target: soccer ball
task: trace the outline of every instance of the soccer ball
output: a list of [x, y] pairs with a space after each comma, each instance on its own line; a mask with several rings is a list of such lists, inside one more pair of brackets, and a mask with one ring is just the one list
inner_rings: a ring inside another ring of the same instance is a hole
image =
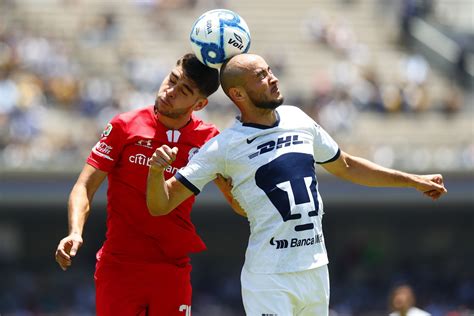
[[217, 9], [206, 12], [199, 17], [193, 25], [190, 35], [190, 40], [193, 51], [201, 62], [206, 65], [213, 68], [219, 69], [223, 62], [233, 56], [241, 53], [245, 53], [249, 50], [251, 41], [250, 32], [246, 22], [236, 13], [232, 11], [223, 9]]

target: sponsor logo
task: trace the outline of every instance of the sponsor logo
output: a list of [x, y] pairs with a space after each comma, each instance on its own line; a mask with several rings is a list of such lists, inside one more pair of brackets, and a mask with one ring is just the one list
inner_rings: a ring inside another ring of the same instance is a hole
[[207, 34], [211, 34], [212, 32], [212, 21], [210, 18], [208, 21], [207, 19], [206, 26]]
[[[252, 159], [258, 156], [274, 150], [289, 146], [303, 144], [309, 142], [306, 140], [299, 140], [299, 135], [289, 135], [285, 137], [279, 137], [278, 139], [266, 142], [257, 146], [257, 151], [249, 155], [249, 159]], [[253, 142], [254, 139], [251, 139], [250, 143]], [[249, 141], [247, 138], [247, 144]]]
[[131, 162], [131, 163], [149, 167], [150, 165], [151, 158], [148, 157], [142, 154], [137, 154], [129, 157], [129, 162]]
[[195, 147], [191, 148], [188, 154], [188, 161], [191, 160], [191, 159], [194, 155], [198, 153], [199, 149], [198, 147]]
[[152, 145], [152, 139], [142, 139], [138, 141], [137, 141], [136, 145], [152, 149], [153, 148]]
[[277, 249], [295, 248], [314, 245], [323, 242], [323, 235], [321, 234], [317, 234], [316, 236], [307, 238], [292, 238], [289, 240], [286, 239], [276, 240], [273, 236], [269, 243]]
[[243, 43], [243, 41], [241, 37], [235, 33], [233, 33], [235, 39], [230, 38], [228, 42], [228, 44], [232, 45], [240, 50], [242, 50], [244, 46]]
[[250, 144], [258, 138], [260, 136], [256, 136], [256, 137], [249, 139], [250, 138], [246, 139], [247, 144]]
[[169, 142], [174, 143], [178, 142], [179, 139], [181, 134], [178, 130], [168, 130], [166, 133], [168, 141]]
[[[129, 155], [129, 159], [128, 159], [130, 163], [142, 166], [147, 166], [148, 168], [151, 164], [151, 157], [148, 157], [143, 154], [138, 154], [130, 156]], [[168, 166], [168, 167], [164, 169], [164, 171], [172, 174], [176, 174], [180, 169], [172, 166]]]
[[114, 161], [114, 159], [109, 156], [110, 153], [113, 148], [113, 147], [108, 145], [104, 142], [100, 142], [100, 141], [92, 148], [92, 152], [101, 157], [111, 161]]
[[280, 240], [274, 240], [274, 238], [273, 237], [270, 241], [270, 243], [273, 247], [274, 246], [276, 245], [276, 249], [288, 248], [288, 241], [286, 239]]
[[109, 136], [111, 132], [113, 127], [112, 124], [109, 123], [104, 130], [101, 135], [101, 137], [105, 137]]
[[113, 147], [108, 145], [104, 142], [98, 142], [95, 147], [96, 151], [97, 151], [103, 154], [110, 154], [111, 151]]

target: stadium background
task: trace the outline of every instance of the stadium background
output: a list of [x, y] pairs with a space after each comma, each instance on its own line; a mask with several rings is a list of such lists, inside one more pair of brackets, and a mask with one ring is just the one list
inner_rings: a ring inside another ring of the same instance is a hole
[[[336, 139], [344, 150], [373, 160], [383, 165], [418, 173], [442, 172], [450, 193], [437, 202], [433, 202], [410, 190], [366, 188], [342, 182], [318, 169], [320, 188], [325, 204], [324, 230], [330, 259], [331, 287], [331, 308], [334, 315], [388, 315], [388, 294], [393, 286], [406, 282], [413, 286], [420, 306], [435, 315], [472, 315], [474, 308], [474, 126], [473, 120], [474, 42], [473, 3], [468, 0], [301, 0], [294, 1], [246, 0], [131, 0], [127, 1], [59, 0], [0, 0], [0, 315], [94, 315], [93, 272], [96, 252], [103, 240], [105, 229], [105, 184], [98, 193], [84, 233], [84, 243], [70, 271], [62, 272], [52, 258], [57, 243], [67, 232], [67, 196], [84, 161], [108, 120], [116, 113], [151, 104], [155, 91], [177, 57], [190, 50], [187, 38], [194, 19], [206, 10], [220, 7], [234, 10], [244, 17], [252, 32], [252, 51], [265, 57], [280, 80], [287, 103], [300, 106], [322, 124]], [[193, 257], [194, 316], [242, 315], [239, 280], [248, 234], [247, 220], [234, 214], [211, 184], [199, 197], [193, 213], [193, 219], [209, 250]], [[224, 128], [237, 113], [220, 90], [201, 115]]]

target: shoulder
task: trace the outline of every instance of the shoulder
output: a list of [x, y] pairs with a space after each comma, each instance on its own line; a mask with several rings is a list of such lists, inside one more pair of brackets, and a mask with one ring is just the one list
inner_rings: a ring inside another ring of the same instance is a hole
[[277, 108], [277, 112], [282, 113], [290, 113], [302, 115], [306, 115], [304, 111], [303, 111], [298, 107], [291, 105], [282, 105]]
[[201, 119], [192, 114], [190, 123], [184, 128], [180, 131], [191, 136], [194, 142], [199, 143], [199, 147], [200, 146], [216, 136], [220, 133], [217, 128], [214, 124], [205, 122]]
[[217, 127], [213, 124], [212, 123], [203, 121], [202, 119], [198, 117], [193, 114], [191, 117], [191, 124], [193, 124], [194, 130], [204, 131], [206, 132], [218, 134], [219, 132]]
[[107, 127], [116, 131], [121, 131], [122, 135], [129, 135], [137, 133], [139, 131], [147, 130], [154, 126], [155, 122], [154, 120], [153, 105], [148, 107], [142, 108], [118, 114], [111, 119]]
[[311, 128], [315, 125], [315, 121], [311, 117], [298, 107], [289, 105], [283, 105], [277, 108], [281, 123], [283, 121], [283, 126], [292, 127], [307, 128]]
[[213, 152], [220, 155], [226, 152], [229, 147], [233, 142], [233, 141], [236, 137], [236, 131], [231, 128], [226, 128], [228, 129], [225, 129], [219, 134], [208, 141], [203, 148], [204, 150], [209, 152]]
[[305, 112], [298, 107], [290, 105], [283, 105], [277, 108], [277, 110], [280, 116], [280, 119], [284, 120], [285, 119], [289, 119], [296, 120], [294, 119], [303, 120], [313, 121]]
[[115, 116], [111, 121], [112, 123], [116, 123], [124, 125], [127, 125], [134, 121], [139, 120], [146, 119], [146, 120], [150, 119], [150, 118], [153, 113], [152, 105], [148, 107], [141, 108], [134, 110], [130, 111], [121, 113]]

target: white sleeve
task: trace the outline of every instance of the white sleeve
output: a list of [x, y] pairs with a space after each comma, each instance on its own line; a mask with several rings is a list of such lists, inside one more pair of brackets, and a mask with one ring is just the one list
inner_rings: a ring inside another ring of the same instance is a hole
[[200, 193], [200, 192], [207, 183], [215, 179], [217, 173], [223, 173], [224, 167], [223, 163], [224, 159], [224, 150], [220, 149], [220, 143], [218, 138], [222, 137], [217, 136], [207, 142], [191, 159], [186, 166], [181, 169], [176, 173], [175, 178], [189, 189], [196, 195]]
[[338, 144], [334, 140], [323, 128], [313, 121], [314, 143], [314, 155], [316, 163], [321, 164], [331, 162], [339, 158], [340, 154], [340, 150]]

